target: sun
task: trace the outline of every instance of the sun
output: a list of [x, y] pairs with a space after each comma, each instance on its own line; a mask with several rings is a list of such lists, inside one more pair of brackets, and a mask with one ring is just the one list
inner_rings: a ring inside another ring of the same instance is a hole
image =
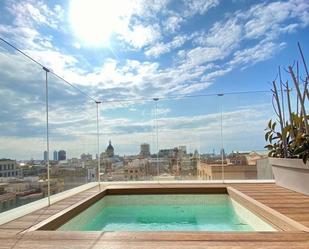
[[132, 11], [132, 1], [128, 0], [108, 0], [110, 1], [102, 0], [71, 0], [69, 11], [69, 20], [73, 31], [80, 41], [87, 45], [96, 46], [108, 46], [112, 34], [123, 31], [127, 27]]

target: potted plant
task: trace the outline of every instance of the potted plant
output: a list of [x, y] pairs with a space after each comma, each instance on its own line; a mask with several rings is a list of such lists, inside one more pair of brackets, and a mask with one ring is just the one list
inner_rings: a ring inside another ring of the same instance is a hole
[[292, 102], [291, 93], [292, 89], [290, 89], [288, 79], [284, 84], [281, 78], [281, 72], [279, 66], [279, 83], [280, 89], [278, 90], [276, 79], [272, 82], [273, 106], [278, 120], [274, 121], [270, 120], [266, 129], [265, 140], [269, 143], [265, 146], [269, 151], [269, 162], [272, 168], [276, 183], [281, 186], [304, 194], [309, 195], [309, 127], [308, 122], [309, 116], [307, 115], [306, 106], [309, 96], [308, 88], [309, 78], [308, 70], [306, 64], [300, 45], [298, 44], [300, 53], [305, 74], [305, 78], [299, 77], [299, 71], [298, 62], [293, 66], [289, 66], [287, 71], [293, 84], [293, 91], [295, 91], [297, 97]]

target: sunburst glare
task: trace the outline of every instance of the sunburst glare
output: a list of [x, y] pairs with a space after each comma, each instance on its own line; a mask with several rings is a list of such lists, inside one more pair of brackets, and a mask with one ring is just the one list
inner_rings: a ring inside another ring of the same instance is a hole
[[70, 5], [69, 18], [72, 29], [74, 33], [81, 42], [87, 45], [94, 46], [108, 46], [112, 34], [115, 33], [124, 31], [127, 27], [133, 8], [132, 2], [128, 0], [115, 0], [111, 1], [91, 0], [71, 0]]

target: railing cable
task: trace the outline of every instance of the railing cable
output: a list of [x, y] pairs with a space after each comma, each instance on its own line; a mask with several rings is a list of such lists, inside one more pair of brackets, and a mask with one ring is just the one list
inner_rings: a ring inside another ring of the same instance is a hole
[[74, 89], [78, 91], [82, 94], [90, 99], [95, 102], [97, 102], [97, 100], [93, 97], [88, 94], [82, 90], [65, 79], [45, 66], [41, 63], [18, 48], [6, 40], [0, 37], [0, 40], [7, 44], [9, 46], [23, 55], [27, 58], [41, 67], [42, 67], [42, 69], [46, 71], [47, 68], [48, 70], [48, 72], [52, 74], [59, 79], [63, 81], [67, 84], [74, 88]]

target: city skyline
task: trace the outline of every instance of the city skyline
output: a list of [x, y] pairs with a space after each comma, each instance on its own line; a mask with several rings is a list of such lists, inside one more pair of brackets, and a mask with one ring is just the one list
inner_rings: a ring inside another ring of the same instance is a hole
[[[158, 154], [163, 153], [168, 150], [168, 151], [172, 151], [177, 148], [178, 150], [183, 152], [185, 154], [192, 154], [192, 155], [196, 152], [200, 155], [204, 155], [211, 156], [209, 155], [217, 156], [221, 156], [222, 152], [221, 151], [217, 151], [214, 149], [210, 151], [203, 152], [196, 150], [198, 149], [188, 150], [186, 146], [182, 145], [178, 146], [169, 148], [160, 148]], [[131, 154], [117, 154], [117, 150], [115, 155], [122, 157], [129, 156], [154, 156], [158, 153], [154, 152], [152, 154], [150, 151], [150, 145], [146, 143], [143, 143], [139, 145], [140, 150], [135, 153]], [[92, 159], [90, 160], [95, 160], [97, 156], [97, 154], [92, 154], [88, 152], [83, 152], [82, 154], [75, 156], [69, 156], [66, 153], [66, 159], [65, 160], [73, 159], [77, 158], [83, 160], [83, 157], [87, 158], [91, 157]], [[224, 156], [225, 155], [236, 153], [249, 153], [253, 152], [262, 153], [261, 155], [266, 154], [267, 150], [259, 151], [231, 151], [227, 152], [223, 149]], [[58, 159], [58, 155], [59, 151], [63, 151], [67, 153], [67, 150], [61, 150], [57, 151], [50, 151], [50, 157], [49, 161], [62, 161]], [[44, 151], [43, 154], [42, 161], [46, 161], [45, 158], [47, 158], [47, 151]], [[106, 152], [106, 148], [99, 153], [102, 155]], [[14, 160], [21, 161], [26, 161], [29, 159], [16, 159]], [[42, 160], [39, 158], [31, 158], [34, 160]], [[148, 151], [149, 149], [149, 153], [144, 151]], [[145, 146], [146, 146], [146, 150], [145, 150]], [[52, 154], [53, 156], [52, 158], [51, 156]]]

